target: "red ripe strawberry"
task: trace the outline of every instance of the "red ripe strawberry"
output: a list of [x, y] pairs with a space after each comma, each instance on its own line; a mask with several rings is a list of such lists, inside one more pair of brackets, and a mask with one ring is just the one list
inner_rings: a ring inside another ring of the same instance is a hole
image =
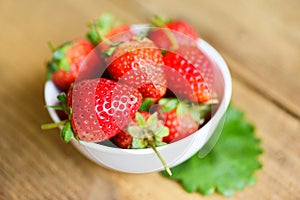
[[[121, 130], [117, 135], [112, 138], [111, 139], [112, 142], [119, 147], [125, 149], [130, 148], [130, 147], [132, 143], [132, 136], [126, 131], [128, 130]], [[149, 118], [150, 114], [150, 113], [141, 111], [143, 112], [139, 112], [144, 118], [146, 121]], [[133, 119], [133, 123], [137, 123], [135, 119]]]
[[138, 89], [142, 93], [143, 97], [160, 98], [165, 94], [166, 90], [166, 80], [163, 71], [163, 58], [160, 50], [155, 46], [153, 42], [146, 38], [140, 39], [136, 38], [132, 38], [131, 40], [121, 43], [115, 50], [111, 56], [107, 59], [108, 65], [108, 71], [111, 77], [114, 79]]
[[131, 121], [138, 109], [141, 103], [142, 95], [136, 90], [126, 85], [122, 85], [107, 79], [101, 78], [99, 79], [85, 80], [75, 84], [73, 89], [72, 102], [72, 109], [71, 122], [72, 128], [76, 136], [81, 140], [92, 142], [101, 142], [114, 136]]
[[111, 138], [111, 141], [116, 145], [121, 148], [126, 149], [130, 148], [130, 147], [132, 143], [132, 136], [128, 133], [125, 131], [121, 130], [118, 134]]
[[[163, 125], [161, 121], [158, 119], [158, 115], [156, 112], [150, 116], [149, 113], [141, 112], [143, 113], [137, 112], [135, 116], [135, 123], [129, 124], [128, 126], [125, 134], [126, 134], [125, 138], [127, 139], [131, 136], [132, 140], [130, 145], [121, 142], [119, 145], [117, 142], [117, 145], [121, 146], [125, 145], [126, 147], [130, 146], [130, 148], [135, 149], [137, 149], [152, 148], [162, 163], [167, 173], [171, 176], [172, 174], [171, 170], [169, 168], [163, 158], [158, 151], [156, 147], [165, 145], [166, 143], [162, 141], [164, 137], [168, 135], [169, 133], [169, 129]], [[125, 135], [121, 135], [122, 138]], [[125, 132], [121, 133], [122, 134]]]
[[169, 128], [169, 135], [163, 138], [163, 142], [169, 143], [177, 141], [183, 138], [188, 136], [198, 130], [200, 123], [198, 122], [202, 121], [204, 116], [200, 116], [199, 106], [189, 105], [176, 99], [172, 98], [162, 98], [159, 102], [159, 106], [155, 109], [159, 114], [159, 119], [163, 121], [165, 126]]
[[175, 20], [168, 22], [166, 25], [166, 27], [172, 30], [177, 31], [186, 35], [191, 38], [195, 40], [197, 40], [198, 36], [196, 32], [193, 27], [186, 22], [182, 20]]
[[161, 16], [155, 16], [155, 17], [151, 19], [152, 23], [159, 28], [157, 28], [151, 31], [148, 37], [160, 48], [165, 49], [176, 48], [182, 44], [193, 43], [198, 40], [198, 36], [196, 32], [193, 27], [186, 22], [182, 20], [173, 20], [165, 18]]
[[169, 111], [168, 111], [163, 114], [161, 118], [164, 122], [164, 125], [169, 128], [169, 135], [163, 138], [163, 142], [169, 143], [174, 142], [186, 137], [195, 132], [199, 128], [199, 124], [193, 119], [191, 115], [187, 113], [183, 115], [178, 115], [176, 109], [173, 110]]
[[208, 85], [210, 90], [213, 90], [214, 88], [214, 74], [213, 63], [206, 54], [202, 51], [196, 46], [180, 46], [182, 47], [174, 52], [181, 54], [180, 55], [183, 57], [196, 68], [198, 69], [205, 81]]
[[84, 39], [77, 39], [70, 42], [68, 42], [53, 50], [52, 60], [48, 64], [47, 75], [49, 79], [51, 78], [54, 83], [59, 89], [63, 91], [67, 91], [71, 84], [75, 81], [78, 76], [79, 72], [82, 72], [82, 77], [94, 77], [94, 74], [97, 74], [100, 68], [101, 64], [101, 60], [96, 55], [90, 56], [88, 60], [84, 66], [84, 69], [79, 69], [87, 57], [92, 51], [94, 47], [90, 42]]
[[165, 71], [167, 80], [168, 88], [179, 97], [193, 101], [199, 102], [206, 102], [212, 98], [213, 74], [212, 64], [206, 55], [196, 47], [192, 46], [187, 46], [179, 49], [175, 52], [166, 52], [163, 59], [166, 66]]

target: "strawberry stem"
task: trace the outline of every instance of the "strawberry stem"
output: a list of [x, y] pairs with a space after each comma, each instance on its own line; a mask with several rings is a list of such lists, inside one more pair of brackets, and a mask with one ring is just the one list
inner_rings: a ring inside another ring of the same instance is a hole
[[69, 119], [65, 120], [55, 123], [50, 123], [41, 125], [41, 129], [43, 130], [47, 130], [59, 127], [60, 126], [62, 126], [66, 124], [69, 120], [67, 120]]
[[48, 45], [49, 47], [52, 52], [54, 52], [56, 49], [55, 45], [50, 41], [49, 40]]
[[164, 167], [164, 168], [169, 175], [170, 176], [172, 176], [172, 173], [170, 169], [167, 165], [165, 161], [161, 155], [157, 150], [155, 144], [154, 144], [150, 142], [149, 144], [150, 146], [154, 151], [160, 160]]
[[170, 29], [164, 29], [165, 34], [166, 34], [170, 41], [172, 45], [170, 48], [170, 50], [175, 50], [179, 48], [179, 47], [174, 35]]
[[150, 20], [152, 24], [158, 27], [165, 27], [166, 24], [172, 21], [171, 20], [171, 19], [168, 18], [164, 16], [160, 15], [155, 15], [157, 16], [152, 17]]

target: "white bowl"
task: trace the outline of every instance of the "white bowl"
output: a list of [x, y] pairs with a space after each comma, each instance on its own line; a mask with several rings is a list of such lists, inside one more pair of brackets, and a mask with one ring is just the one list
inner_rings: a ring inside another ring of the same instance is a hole
[[[189, 158], [202, 148], [205, 143], [206, 143], [213, 133], [225, 112], [229, 104], [232, 91], [232, 87], [231, 76], [227, 65], [222, 57], [215, 49], [202, 39], [198, 39], [198, 47], [211, 58], [210, 59], [215, 63], [216, 70], [217, 92], [220, 98], [220, 102], [219, 106], [212, 117], [206, 124], [193, 134], [179, 141], [163, 146], [157, 148], [169, 167], [176, 166]], [[71, 142], [81, 153], [96, 163], [104, 167], [123, 172], [132, 173], [145, 173], [159, 171], [163, 170], [164, 168], [160, 161], [152, 149], [124, 149], [112, 147], [95, 143], [91, 143], [82, 141], [79, 142], [73, 138]], [[52, 81], [47, 81], [45, 85], [45, 97], [46, 105], [54, 105], [58, 102], [56, 96], [60, 93], [54, 85]], [[54, 122], [59, 122], [60, 120], [54, 109], [48, 108], [49, 114]]]

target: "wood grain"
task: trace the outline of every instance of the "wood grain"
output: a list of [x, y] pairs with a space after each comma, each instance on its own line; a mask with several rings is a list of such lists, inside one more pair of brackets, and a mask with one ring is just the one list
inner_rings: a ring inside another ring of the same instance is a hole
[[256, 125], [257, 136], [262, 139], [262, 146], [264, 153], [260, 158], [263, 164], [263, 169], [257, 172], [257, 184], [237, 193], [232, 199], [300, 199], [299, 171], [300, 163], [300, 141], [299, 137], [300, 123], [300, 108], [298, 103], [300, 99], [300, 70], [299, 66], [300, 52], [300, 4], [298, 0], [242, 1], [198, 1], [194, 0], [178, 1], [160, 1], [156, 0], [140, 1], [105, 1], [93, 0], [89, 1], [67, 0], [40, 1], [36, 0], [20, 1], [2, 0], [0, 4], [0, 107], [1, 111], [0, 118], [1, 135], [0, 146], [0, 199], [6, 200], [17, 199], [102, 199], [124, 199], [128, 200], [143, 199], [229, 199], [216, 194], [207, 198], [197, 193], [187, 194], [178, 183], [164, 178], [158, 173], [139, 175], [126, 174], [108, 170], [98, 166], [85, 158], [69, 144], [65, 144], [60, 138], [57, 130], [42, 132], [39, 124], [51, 121], [44, 107], [43, 90], [45, 63], [50, 58], [50, 52], [47, 47], [47, 42], [51, 39], [56, 45], [75, 37], [85, 36], [86, 22], [96, 18], [101, 13], [108, 10], [130, 23], [143, 23], [151, 14], [162, 13], [174, 17], [180, 17], [192, 22], [202, 37], [219, 50], [229, 64], [233, 77], [233, 104], [245, 111], [247, 119]]
[[[254, 1], [250, 2], [241, 0], [238, 4], [233, 1], [224, 1], [220, 2], [216, 0], [214, 1], [165, 1], [161, 2], [159, 7], [155, 6], [154, 1], [146, 2], [138, 1], [144, 12], [148, 15], [155, 13], [166, 13], [171, 16], [175, 17], [179, 16], [190, 21], [197, 29], [201, 36], [220, 50], [227, 53], [236, 60], [239, 60], [244, 63], [237, 69], [233, 68], [233, 72], [239, 76], [258, 91], [265, 94], [271, 101], [275, 102], [298, 118], [300, 118], [300, 106], [296, 103], [300, 101], [300, 75], [299, 71], [300, 51], [300, 13], [299, 15], [300, 6], [297, 1], [289, 0], [288, 2], [278, 1]], [[123, 3], [122, 6], [129, 10], [133, 10], [130, 4]], [[170, 4], [174, 5], [174, 9], [168, 9]], [[278, 88], [275, 90], [270, 90], [274, 87]]]

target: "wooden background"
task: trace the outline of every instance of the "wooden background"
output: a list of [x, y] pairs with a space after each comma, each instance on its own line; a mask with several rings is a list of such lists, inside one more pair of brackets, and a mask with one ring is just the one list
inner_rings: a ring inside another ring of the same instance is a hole
[[222, 54], [229, 65], [233, 76], [233, 104], [246, 112], [247, 119], [256, 125], [258, 137], [262, 139], [262, 147], [265, 152], [260, 158], [264, 166], [257, 174], [258, 183], [236, 194], [232, 199], [279, 199], [300, 199], [300, 141], [299, 137], [300, 127], [300, 2], [296, 0], [245, 0], [237, 1], [231, 0], [221, 1], [217, 0], [203, 1], [192, 0], [176, 1], [165, 0], [129, 1], [109, 1], [99, 0], [83, 1], [75, 0], [51, 1], [29, 0], [0, 0], [0, 7], [0, 145], [0, 199], [105, 199], [126, 199], [130, 200], [141, 199], [205, 199], [209, 200], [228, 199], [217, 194], [205, 197], [197, 193], [188, 194], [175, 182], [164, 178], [158, 173], [143, 175], [124, 174], [104, 169], [91, 162], [75, 150], [71, 144], [66, 144], [60, 139], [58, 130], [44, 132], [40, 131], [40, 124], [51, 121], [44, 107], [43, 91], [45, 64], [51, 54], [47, 46], [49, 40], [59, 44], [75, 37], [83, 36], [87, 30], [86, 22], [94, 19], [105, 11], [111, 11], [126, 22], [133, 23], [144, 23], [149, 16], [156, 13], [162, 13], [172, 17], [185, 19], [195, 26], [200, 36], [209, 42]]

